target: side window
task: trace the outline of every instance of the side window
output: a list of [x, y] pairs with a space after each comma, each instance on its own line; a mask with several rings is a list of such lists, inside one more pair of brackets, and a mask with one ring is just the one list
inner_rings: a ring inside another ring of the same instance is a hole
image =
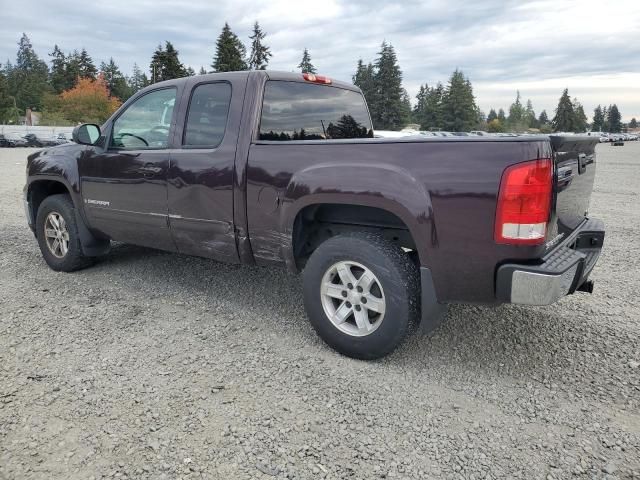
[[223, 141], [227, 120], [231, 96], [231, 85], [223, 82], [198, 85], [194, 90], [190, 101], [184, 133], [183, 146], [187, 148], [204, 147], [215, 148]]
[[287, 141], [292, 140], [319, 140], [365, 138], [374, 136], [371, 122], [363, 95], [358, 92], [342, 88], [323, 85], [286, 81], [267, 81], [265, 88], [259, 138], [265, 140]]
[[151, 92], [139, 98], [126, 109], [114, 122], [112, 135], [110, 143], [110, 147], [122, 149], [168, 149], [170, 126], [176, 98], [176, 88], [170, 88]]

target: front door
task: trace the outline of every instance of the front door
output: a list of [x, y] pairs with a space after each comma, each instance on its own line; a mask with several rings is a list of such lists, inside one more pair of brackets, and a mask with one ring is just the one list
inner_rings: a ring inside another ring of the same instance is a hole
[[178, 93], [175, 87], [147, 91], [131, 103], [104, 131], [107, 136], [105, 148], [97, 147], [85, 154], [79, 162], [81, 189], [86, 216], [90, 226], [114, 240], [171, 251], [176, 250], [168, 226], [167, 193], [167, 175], [170, 159], [169, 148], [173, 128], [174, 108]]
[[171, 164], [168, 176], [168, 201], [169, 221], [174, 240], [179, 252], [234, 263], [239, 261], [235, 237], [233, 199], [234, 191], [234, 165], [244, 90], [244, 78], [203, 83], [195, 76], [186, 87], [178, 122], [183, 128], [177, 128], [175, 137], [176, 147], [171, 152]]

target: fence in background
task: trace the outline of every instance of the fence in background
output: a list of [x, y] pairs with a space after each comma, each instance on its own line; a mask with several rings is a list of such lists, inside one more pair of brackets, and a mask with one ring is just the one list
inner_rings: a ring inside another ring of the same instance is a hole
[[57, 136], [60, 133], [64, 133], [70, 139], [74, 127], [60, 126], [62, 127], [52, 126], [38, 126], [16, 125], [0, 125], [0, 134], [9, 134], [13, 133], [22, 136], [28, 133], [32, 133], [39, 137], [48, 138]]

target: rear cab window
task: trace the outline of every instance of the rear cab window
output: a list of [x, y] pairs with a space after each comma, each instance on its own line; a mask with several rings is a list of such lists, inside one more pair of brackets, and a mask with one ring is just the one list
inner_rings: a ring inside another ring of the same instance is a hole
[[363, 95], [358, 92], [338, 87], [298, 82], [276, 80], [267, 82], [265, 88], [259, 134], [259, 139], [272, 141], [317, 140], [373, 138], [373, 130], [370, 118]]
[[200, 84], [196, 86], [191, 95], [183, 138], [183, 148], [214, 148], [220, 145], [224, 137], [228, 116], [231, 97], [231, 85], [226, 82]]

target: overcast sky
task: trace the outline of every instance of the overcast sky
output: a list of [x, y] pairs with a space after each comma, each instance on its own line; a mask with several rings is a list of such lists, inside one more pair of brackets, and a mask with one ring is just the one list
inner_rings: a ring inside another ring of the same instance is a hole
[[252, 23], [257, 19], [267, 34], [266, 41], [274, 54], [269, 68], [290, 71], [299, 63], [303, 48], [307, 47], [319, 72], [341, 80], [350, 80], [358, 59], [373, 61], [384, 38], [395, 46], [404, 76], [404, 84], [413, 98], [421, 83], [445, 82], [454, 68], [460, 68], [471, 79], [478, 104], [487, 113], [491, 107], [507, 109], [519, 88], [524, 100], [531, 97], [536, 114], [545, 108], [551, 117], [564, 87], [582, 102], [589, 117], [597, 104], [617, 103], [625, 120], [640, 118], [640, 0], [593, 1], [589, 0], [553, 0], [523, 1], [495, 0], [464, 2], [437, 0], [405, 0], [401, 2], [341, 0], [272, 0], [265, 2], [242, 0], [113, 0], [98, 2], [82, 0], [0, 0], [2, 15], [0, 35], [0, 59], [14, 61], [19, 37], [23, 31], [29, 35], [38, 54], [45, 59], [56, 42], [64, 52], [85, 47], [97, 63], [112, 56], [125, 74], [129, 74], [134, 61], [147, 70], [152, 52], [159, 43], [169, 39], [179, 51], [181, 61], [198, 71], [201, 66], [210, 69], [216, 39], [226, 20], [248, 47]]

